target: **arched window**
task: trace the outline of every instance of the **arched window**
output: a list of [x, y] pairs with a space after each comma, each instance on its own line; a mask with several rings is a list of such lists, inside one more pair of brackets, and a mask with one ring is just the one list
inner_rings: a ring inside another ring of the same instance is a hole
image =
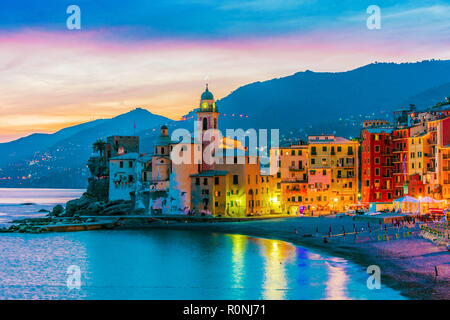
[[208, 129], [207, 126], [208, 128], [208, 123], [207, 118], [203, 118], [203, 130], [207, 130]]

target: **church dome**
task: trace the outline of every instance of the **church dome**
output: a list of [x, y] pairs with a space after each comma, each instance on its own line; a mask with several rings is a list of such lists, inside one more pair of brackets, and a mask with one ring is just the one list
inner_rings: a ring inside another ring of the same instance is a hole
[[203, 92], [201, 96], [201, 100], [214, 100], [214, 98], [213, 94], [209, 91], [208, 86], [206, 86], [206, 90]]

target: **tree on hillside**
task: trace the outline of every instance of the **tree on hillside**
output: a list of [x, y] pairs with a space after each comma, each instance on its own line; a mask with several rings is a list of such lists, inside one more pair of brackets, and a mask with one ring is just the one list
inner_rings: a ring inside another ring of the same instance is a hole
[[94, 142], [93, 147], [94, 152], [98, 152], [101, 158], [102, 157], [103, 157], [104, 152], [106, 144], [106, 142], [105, 141], [101, 139], [97, 139], [97, 140], [98, 141]]

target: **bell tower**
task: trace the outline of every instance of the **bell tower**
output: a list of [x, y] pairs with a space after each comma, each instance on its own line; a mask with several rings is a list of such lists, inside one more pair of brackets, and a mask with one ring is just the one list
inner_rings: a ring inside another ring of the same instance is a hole
[[[220, 141], [214, 141], [214, 137], [211, 137], [211, 141], [206, 141], [203, 138], [206, 131], [211, 129], [218, 130], [218, 119], [219, 113], [218, 109], [215, 104], [214, 95], [208, 90], [208, 84], [206, 84], [206, 88], [201, 96], [199, 109], [196, 110], [197, 116], [197, 120], [200, 127], [199, 132], [202, 138], [202, 152], [203, 158], [205, 155], [203, 152], [208, 145], [214, 142], [217, 144]], [[202, 161], [202, 171], [209, 170], [213, 170], [214, 166], [210, 164], [205, 163], [205, 158]]]

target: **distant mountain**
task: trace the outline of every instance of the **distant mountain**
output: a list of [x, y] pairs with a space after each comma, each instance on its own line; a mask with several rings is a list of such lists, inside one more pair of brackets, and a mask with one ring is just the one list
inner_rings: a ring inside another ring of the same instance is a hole
[[[414, 98], [424, 104], [435, 99], [441, 100], [450, 93], [448, 85], [450, 81], [450, 60], [442, 61], [433, 60], [416, 63], [374, 63], [346, 72], [333, 73], [305, 71], [287, 77], [261, 82], [252, 83], [239, 88], [226, 97], [216, 103], [221, 112], [221, 125], [225, 127], [281, 128], [285, 133], [299, 128], [310, 129], [316, 127], [317, 131], [328, 132], [328, 127], [321, 128], [324, 123], [338, 123], [339, 119], [351, 118], [363, 120], [365, 116], [378, 117], [384, 117], [390, 114], [393, 109], [405, 106], [405, 102], [414, 103]], [[357, 135], [359, 128], [355, 128], [349, 132]], [[348, 129], [343, 132], [349, 134]]]
[[53, 134], [47, 134], [37, 133], [6, 143], [0, 143], [0, 153], [2, 156], [0, 159], [0, 166], [11, 162], [12, 161], [33, 155], [37, 151], [45, 149], [60, 141], [73, 135], [83, 130], [85, 130], [104, 122], [104, 120], [97, 120], [65, 128]]
[[[216, 103], [221, 113], [219, 125], [224, 134], [226, 128], [276, 128], [280, 129], [281, 143], [305, 139], [308, 134], [332, 133], [346, 137], [354, 137], [359, 135], [362, 120], [380, 118], [391, 119], [392, 110], [415, 104], [419, 109], [433, 105], [450, 95], [450, 61], [432, 61], [413, 63], [375, 63], [346, 72], [330, 73], [306, 71], [282, 78], [248, 84], [239, 88]], [[142, 109], [137, 109], [110, 119], [102, 119], [63, 129], [53, 134], [35, 134], [10, 142], [0, 144], [0, 187], [86, 187], [88, 173], [86, 162], [92, 152], [92, 143], [99, 138], [105, 138], [110, 135], [140, 135], [141, 152], [151, 152], [154, 140], [159, 134], [159, 129], [162, 124], [168, 125], [170, 131], [182, 127], [192, 131], [195, 114], [192, 110], [185, 117], [186, 121], [174, 121]]]
[[403, 105], [408, 106], [413, 103], [418, 109], [424, 108], [435, 105], [439, 102], [442, 102], [444, 97], [450, 97], [450, 82], [442, 85], [437, 86], [415, 95], [411, 97], [404, 101]]
[[47, 187], [86, 187], [88, 171], [85, 163], [92, 154], [92, 145], [99, 137], [104, 139], [111, 135], [133, 135], [134, 133], [147, 132], [146, 139], [152, 141], [154, 137], [146, 131], [150, 131], [159, 134], [159, 129], [162, 124], [170, 124], [174, 121], [165, 117], [153, 114], [147, 110], [139, 108], [110, 119], [96, 120], [61, 130], [53, 134], [35, 134], [7, 143], [0, 144], [0, 154], [4, 154], [0, 167], [0, 187], [13, 186], [30, 187], [34, 186]]

